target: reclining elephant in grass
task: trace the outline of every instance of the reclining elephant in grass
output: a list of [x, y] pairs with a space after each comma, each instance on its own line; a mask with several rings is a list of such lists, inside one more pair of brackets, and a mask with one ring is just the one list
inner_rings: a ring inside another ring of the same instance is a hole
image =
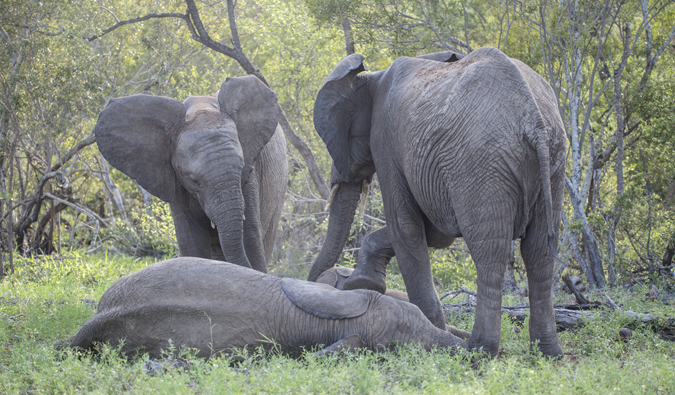
[[238, 349], [262, 346], [268, 350], [274, 347], [293, 356], [322, 345], [327, 346], [317, 353], [324, 354], [344, 349], [367, 348], [373, 350], [386, 350], [395, 342], [419, 342], [427, 351], [435, 346], [456, 351], [467, 346], [465, 341], [432, 325], [416, 306], [369, 290], [341, 291], [327, 285], [286, 278], [279, 278], [230, 263], [191, 257], [183, 257], [156, 263], [117, 281], [106, 291], [99, 302], [98, 311], [70, 340], [70, 348], [90, 349], [100, 342], [108, 342], [115, 347], [121, 345], [122, 354], [133, 356], [136, 352], [147, 353], [154, 358], [159, 357], [173, 345], [178, 349], [185, 347], [197, 349], [199, 357], [208, 357], [217, 353], [230, 353]]

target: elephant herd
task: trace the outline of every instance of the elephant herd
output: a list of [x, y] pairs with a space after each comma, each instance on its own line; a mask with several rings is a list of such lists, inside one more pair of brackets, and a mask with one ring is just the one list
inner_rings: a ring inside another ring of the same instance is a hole
[[[546, 356], [562, 355], [553, 313], [552, 288], [553, 266], [562, 206], [566, 148], [564, 127], [553, 90], [533, 69], [493, 48], [485, 47], [464, 56], [451, 52], [398, 58], [385, 70], [367, 73], [363, 55], [351, 54], [335, 67], [316, 96], [313, 123], [332, 158], [331, 183], [334, 191], [325, 241], [306, 281], [277, 278], [266, 273], [283, 204], [287, 177], [286, 145], [278, 120], [281, 113], [275, 94], [254, 76], [228, 78], [215, 95], [190, 97], [183, 102], [145, 94], [113, 99], [100, 114], [95, 131], [100, 152], [113, 165], [151, 193], [170, 204], [181, 257], [158, 263], [118, 280], [102, 297], [96, 314], [70, 341], [71, 347], [90, 348], [102, 340], [121, 347], [126, 354], [142, 351], [157, 356], [171, 344], [196, 348], [200, 356], [275, 343], [292, 356], [323, 344], [319, 354], [354, 348], [385, 349], [395, 342], [420, 342], [424, 348], [476, 349], [494, 356], [498, 352], [501, 329], [501, 300], [503, 280], [513, 240], [519, 239], [528, 280], [530, 307], [529, 338]], [[477, 268], [477, 303], [475, 320], [471, 334], [448, 326], [433, 284], [428, 247], [446, 248], [458, 237], [463, 237]], [[334, 267], [347, 240], [359, 199], [377, 171], [387, 224], [364, 238], [354, 270]], [[387, 264], [396, 256], [408, 294], [387, 291], [385, 280]]]

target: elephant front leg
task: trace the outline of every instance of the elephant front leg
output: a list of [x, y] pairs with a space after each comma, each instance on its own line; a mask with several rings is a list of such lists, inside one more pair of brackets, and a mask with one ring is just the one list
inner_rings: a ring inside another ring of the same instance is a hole
[[345, 282], [344, 287], [345, 290], [358, 289], [368, 289], [383, 293], [386, 291], [386, 268], [394, 254], [394, 250], [390, 241], [387, 227], [385, 226], [367, 235], [364, 239], [358, 254], [357, 265], [354, 271]]
[[199, 210], [188, 210], [183, 203], [170, 203], [170, 207], [174, 221], [176, 236], [181, 256], [199, 257], [209, 259], [219, 259], [212, 256], [210, 238], [209, 228], [204, 225], [209, 223], [209, 220], [204, 213]]

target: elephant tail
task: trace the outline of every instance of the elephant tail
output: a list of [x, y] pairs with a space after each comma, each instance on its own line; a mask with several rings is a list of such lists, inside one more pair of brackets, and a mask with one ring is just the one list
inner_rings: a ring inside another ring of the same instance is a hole
[[82, 327], [70, 340], [70, 348], [73, 348], [87, 350], [91, 349], [95, 344], [95, 334], [99, 332], [101, 328], [99, 326], [100, 319], [96, 316], [86, 322]]
[[536, 129], [534, 140], [534, 146], [537, 154], [539, 165], [539, 170], [544, 198], [546, 217], [549, 253], [555, 257], [555, 237], [556, 235], [554, 227], [552, 203], [551, 178], [551, 171], [548, 138], [548, 134], [545, 127], [540, 127]]

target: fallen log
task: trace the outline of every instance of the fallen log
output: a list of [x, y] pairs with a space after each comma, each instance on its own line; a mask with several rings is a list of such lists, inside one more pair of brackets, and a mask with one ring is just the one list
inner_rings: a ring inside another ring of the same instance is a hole
[[[555, 320], [559, 331], [577, 328], [582, 326], [591, 321], [604, 318], [610, 311], [590, 311], [603, 306], [598, 302], [589, 302], [588, 304], [580, 305], [558, 305], [554, 306]], [[640, 325], [647, 325], [664, 339], [671, 341], [675, 341], [675, 317], [666, 316], [660, 317], [645, 313], [641, 313], [625, 310], [615, 309], [615, 311], [620, 312], [629, 317], [631, 321], [627, 326], [634, 329]], [[474, 314], [475, 302], [471, 300], [468, 302], [453, 304], [443, 304], [445, 316], [461, 314]], [[502, 306], [502, 312], [508, 314], [514, 321], [523, 322], [529, 313], [529, 304], [514, 306]]]

